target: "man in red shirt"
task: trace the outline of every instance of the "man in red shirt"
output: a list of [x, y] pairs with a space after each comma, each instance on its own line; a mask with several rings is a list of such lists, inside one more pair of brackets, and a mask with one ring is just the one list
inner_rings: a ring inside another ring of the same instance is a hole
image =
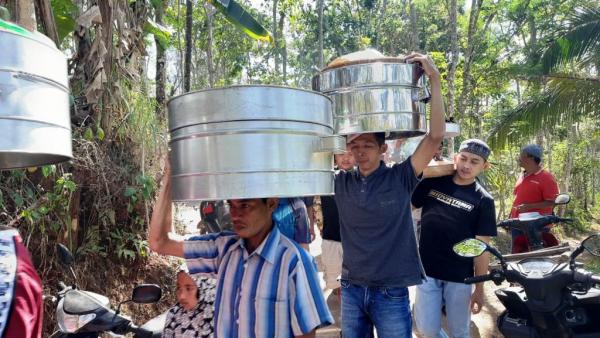
[[18, 232], [14, 229], [0, 225], [0, 338], [37, 338], [41, 336], [43, 317], [42, 290], [41, 281], [32, 263], [29, 253], [23, 244]]
[[[520, 165], [524, 170], [516, 183], [513, 193], [515, 197], [511, 212], [511, 218], [518, 218], [520, 214], [528, 212], [538, 212], [543, 215], [552, 214], [555, 198], [559, 192], [558, 186], [556, 181], [552, 174], [542, 168], [541, 163], [543, 151], [540, 146], [533, 144], [529, 144], [522, 148], [518, 161]], [[528, 244], [515, 241], [515, 238], [522, 233], [517, 230], [512, 230], [513, 244], [512, 253], [528, 251], [526, 249], [521, 247]]]

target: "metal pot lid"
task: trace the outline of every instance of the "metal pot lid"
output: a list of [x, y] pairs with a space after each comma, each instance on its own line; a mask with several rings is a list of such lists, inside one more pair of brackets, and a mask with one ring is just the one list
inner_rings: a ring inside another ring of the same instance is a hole
[[326, 93], [337, 91], [342, 91], [362, 87], [393, 85], [397, 86], [420, 87], [424, 86], [422, 77], [423, 71], [418, 63], [412, 64], [406, 64], [404, 56], [392, 57], [387, 57], [375, 50], [369, 49], [367, 50], [353, 53], [339, 57], [332, 62], [313, 78], [313, 89]]

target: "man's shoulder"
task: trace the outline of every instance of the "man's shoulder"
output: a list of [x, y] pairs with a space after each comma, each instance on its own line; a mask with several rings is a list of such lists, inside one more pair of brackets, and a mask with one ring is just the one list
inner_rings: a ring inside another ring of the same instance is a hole
[[289, 261], [294, 264], [304, 264], [307, 262], [311, 262], [313, 258], [311, 255], [296, 242], [289, 238], [285, 236], [280, 236], [278, 245], [282, 248], [278, 252], [283, 256], [287, 256]]
[[201, 235], [199, 234], [191, 235], [184, 240], [188, 242], [201, 241], [212, 241], [220, 243], [221, 242], [235, 241], [239, 240], [239, 236], [235, 233], [230, 231], [221, 231], [223, 232], [205, 234]]
[[485, 200], [489, 200], [493, 202], [494, 198], [493, 197], [481, 183], [477, 182], [476, 183], [476, 192], [481, 195], [481, 198]]
[[545, 169], [542, 169], [540, 172], [540, 176], [546, 179], [548, 179], [554, 181], [555, 181], [555, 178], [553, 174], [549, 171]]

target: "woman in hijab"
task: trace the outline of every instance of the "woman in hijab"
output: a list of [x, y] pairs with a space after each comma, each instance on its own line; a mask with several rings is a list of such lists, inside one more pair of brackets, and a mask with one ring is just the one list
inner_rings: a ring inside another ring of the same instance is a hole
[[177, 274], [177, 286], [176, 290], [177, 300], [177, 304], [168, 311], [163, 332], [163, 337], [168, 338], [183, 338], [192, 337], [213, 338], [213, 318], [215, 294], [216, 282], [214, 279], [202, 277], [195, 279], [190, 276], [185, 266], [182, 266]]

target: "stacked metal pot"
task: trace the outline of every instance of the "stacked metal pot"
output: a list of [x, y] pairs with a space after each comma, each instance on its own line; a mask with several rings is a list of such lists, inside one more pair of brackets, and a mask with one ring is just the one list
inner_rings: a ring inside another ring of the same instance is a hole
[[429, 95], [420, 65], [406, 63], [403, 58], [395, 57], [386, 57], [373, 49], [345, 55], [335, 60], [324, 69], [313, 80], [313, 89], [321, 92], [332, 98], [336, 132], [341, 135], [372, 132], [387, 132], [387, 139], [394, 139], [418, 136], [426, 133], [426, 104], [429, 99]]
[[66, 58], [56, 47], [52, 41], [40, 33], [28, 31], [22, 27], [0, 20], [0, 50], [3, 51], [0, 60], [0, 169], [5, 169], [36, 166], [64, 161], [72, 158], [67, 69]]
[[235, 86], [224, 88], [192, 92], [174, 98], [168, 103], [173, 186], [173, 201], [184, 201], [325, 195], [333, 193], [333, 173], [332, 162], [333, 152], [345, 151], [345, 138], [334, 135], [331, 99], [316, 92], [276, 86]]
[[406, 63], [400, 58], [391, 58], [368, 51], [366, 59], [364, 52], [342, 57], [342, 61], [330, 65], [314, 78], [313, 88], [324, 93], [274, 86], [237, 86], [192, 92], [174, 98], [168, 103], [173, 187], [173, 201], [187, 201], [274, 197], [289, 197], [333, 194], [333, 153], [346, 151], [345, 135], [370, 132], [386, 132], [388, 139], [394, 139], [419, 136], [426, 132], [426, 105], [429, 95], [420, 65]]

